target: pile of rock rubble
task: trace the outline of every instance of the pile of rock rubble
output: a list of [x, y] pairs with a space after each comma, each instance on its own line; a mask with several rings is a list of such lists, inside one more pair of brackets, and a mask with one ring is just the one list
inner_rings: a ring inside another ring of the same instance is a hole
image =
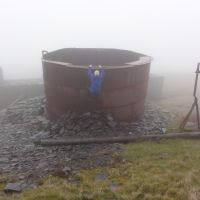
[[96, 166], [104, 166], [110, 164], [117, 154], [121, 149], [121, 146], [116, 144], [114, 145], [103, 144], [99, 145], [94, 144], [88, 145], [83, 145], [55, 147], [48, 147], [34, 146], [33, 140], [37, 138], [45, 139], [50, 138], [76, 138], [99, 137], [124, 136], [139, 134], [150, 134], [154, 133], [161, 134], [165, 133], [165, 129], [174, 116], [167, 111], [151, 103], [146, 103], [144, 117], [141, 121], [128, 123], [116, 123], [109, 114], [104, 111], [97, 111], [80, 114], [72, 112], [68, 112], [60, 119], [54, 122], [49, 121], [46, 117], [44, 110], [44, 103], [45, 99], [42, 97], [38, 97], [29, 100], [16, 103], [0, 113], [0, 172], [15, 173], [21, 173], [29, 176], [32, 174], [40, 176], [52, 172], [60, 170], [64, 173], [70, 173], [71, 170]]

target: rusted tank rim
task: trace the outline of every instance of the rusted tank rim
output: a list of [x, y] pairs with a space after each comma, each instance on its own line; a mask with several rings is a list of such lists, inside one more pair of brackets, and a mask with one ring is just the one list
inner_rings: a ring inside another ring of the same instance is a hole
[[[147, 56], [143, 56], [138, 60], [133, 62], [125, 63], [125, 65], [119, 66], [105, 66], [105, 65], [103, 66], [107, 69], [113, 69], [128, 68], [141, 65], [147, 64], [152, 63], [150, 62], [154, 59], [151, 57]], [[42, 57], [42, 62], [44, 63], [48, 63], [60, 65], [71, 68], [78, 68], [87, 69], [88, 67], [89, 66], [74, 65], [71, 63], [56, 61], [45, 59]], [[43, 56], [48, 53], [48, 51], [44, 51], [46, 50], [42, 51], [42, 56]], [[98, 68], [98, 66], [93, 66], [94, 68]]]
[[[151, 63], [151, 61], [154, 59], [151, 57], [140, 57], [140, 60], [134, 62], [128, 63], [124, 64], [126, 65], [118, 66], [103, 66], [107, 69], [113, 69], [126, 68], [130, 68], [130, 67], [142, 65], [146, 64]], [[60, 65], [71, 68], [78, 68], [87, 69], [88, 67], [89, 66], [74, 65], [70, 63], [61, 62], [57, 61], [47, 60], [42, 58], [42, 62], [44, 63], [48, 63]], [[93, 66], [94, 68], [98, 68], [98, 66]]]

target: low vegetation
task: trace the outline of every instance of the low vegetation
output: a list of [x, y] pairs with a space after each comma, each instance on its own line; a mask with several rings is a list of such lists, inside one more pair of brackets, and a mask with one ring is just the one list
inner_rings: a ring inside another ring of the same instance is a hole
[[[116, 200], [120, 199], [129, 200], [175, 200], [193, 200], [200, 199], [200, 141], [190, 140], [162, 140], [155, 142], [143, 142], [135, 144], [131, 144], [125, 145], [121, 157], [115, 165], [108, 167], [89, 170], [84, 170], [70, 177], [61, 178], [54, 176], [50, 176], [44, 179], [38, 187], [25, 190], [22, 194], [7, 195], [2, 192], [0, 195], [0, 200], [83, 200], [91, 199], [98, 200], [102, 199], [109, 200]], [[2, 183], [0, 187], [3, 188], [4, 183]]]

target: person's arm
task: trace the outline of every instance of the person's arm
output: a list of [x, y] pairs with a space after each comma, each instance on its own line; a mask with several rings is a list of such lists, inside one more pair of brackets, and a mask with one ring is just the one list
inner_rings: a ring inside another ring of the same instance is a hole
[[99, 65], [100, 73], [100, 77], [103, 78], [105, 77], [105, 70], [101, 67], [103, 66]]
[[89, 78], [93, 77], [92, 66], [93, 65], [89, 65], [87, 73], [88, 73]]

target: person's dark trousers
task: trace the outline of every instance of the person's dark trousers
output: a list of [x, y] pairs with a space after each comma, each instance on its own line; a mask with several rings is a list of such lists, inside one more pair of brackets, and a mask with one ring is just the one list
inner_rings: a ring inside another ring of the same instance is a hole
[[91, 93], [88, 89], [88, 100], [90, 113], [91, 112], [95, 110], [99, 109], [99, 96], [100, 95], [96, 94]]

